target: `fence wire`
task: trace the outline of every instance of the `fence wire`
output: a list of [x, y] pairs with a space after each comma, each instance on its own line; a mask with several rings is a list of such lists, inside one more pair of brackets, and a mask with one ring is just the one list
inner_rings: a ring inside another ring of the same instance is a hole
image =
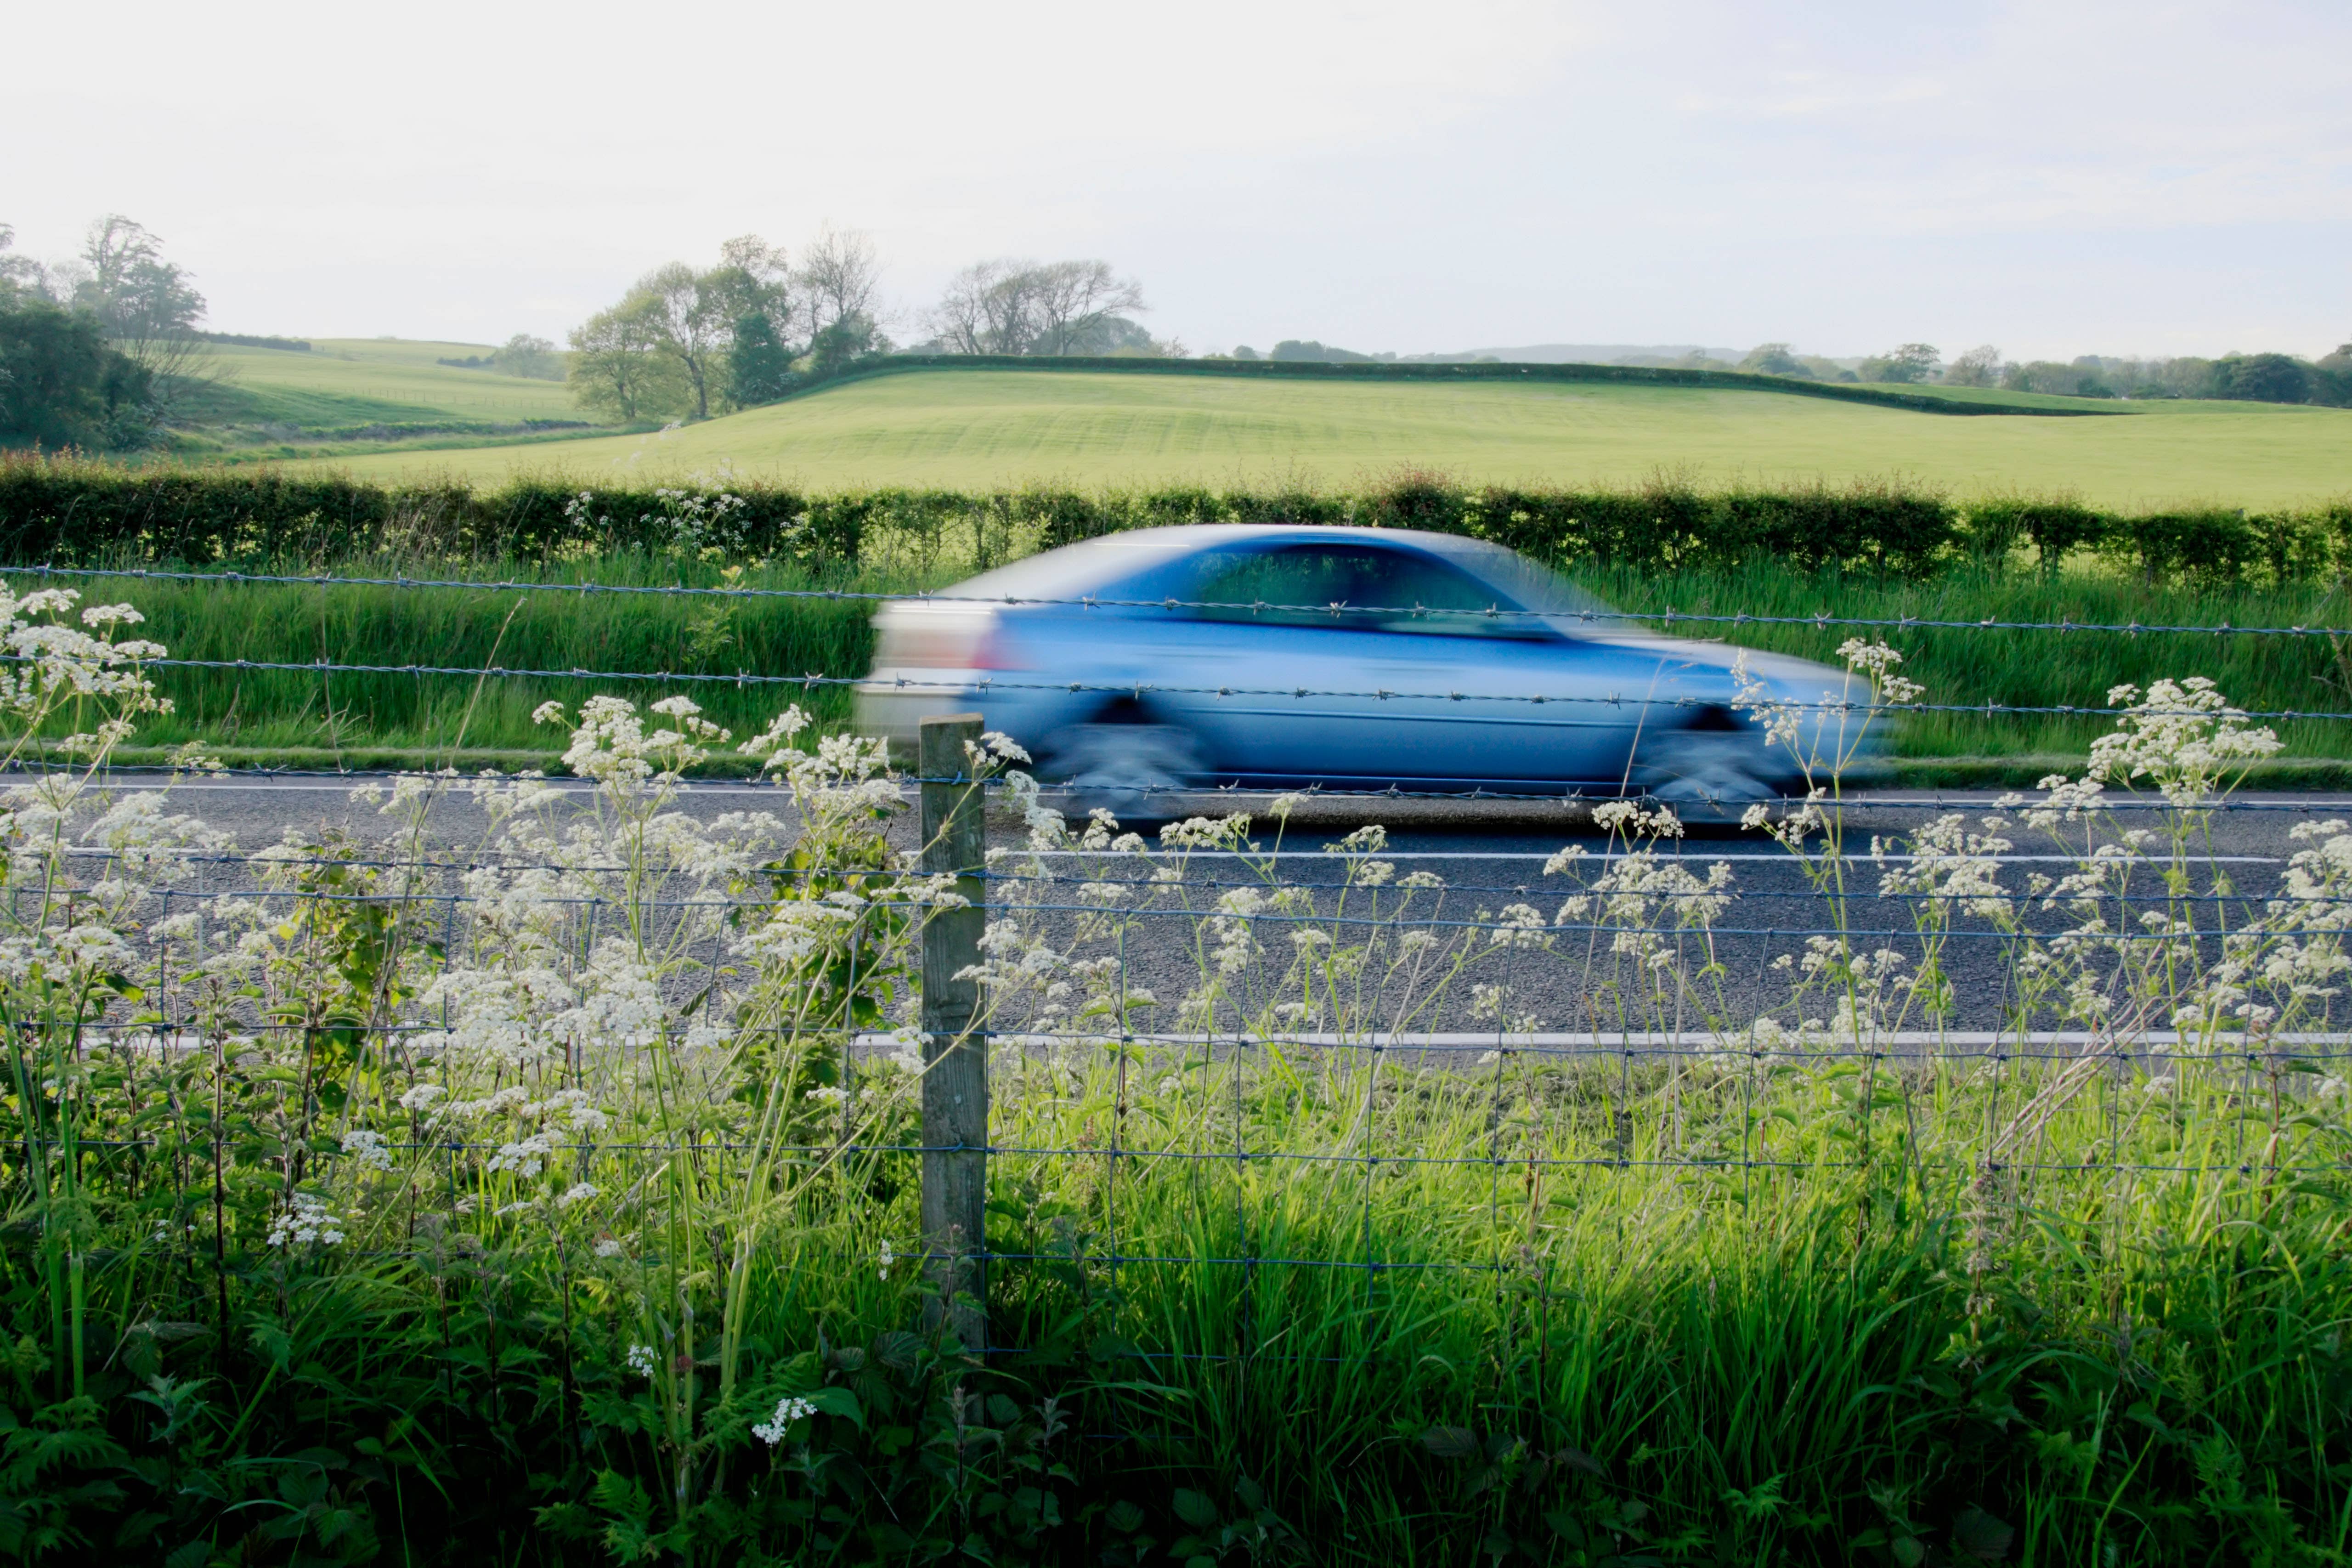
[[[538, 582], [525, 580], [281, 574], [233, 571], [207, 572], [128, 568], [107, 569], [42, 564], [0, 570], [40, 576], [312, 587], [471, 590], [502, 593], [691, 598], [871, 603], [912, 602], [990, 607], [1055, 606], [1091, 609], [1234, 610], [1286, 614], [1411, 616], [1431, 613], [1425, 605], [1394, 606], [1178, 599], [1122, 599], [1094, 596], [971, 595], [925, 590], [901, 592]], [[1769, 615], [1752, 612], [1626, 611], [1596, 607], [1549, 612], [1496, 606], [1468, 613], [1493, 619], [1522, 618], [1584, 624], [1625, 623], [1706, 626], [1787, 626], [1830, 629], [2021, 631], [2098, 634], [2338, 638], [2352, 637], [2352, 628], [2324, 626], [2238, 626], [2228, 624], [2120, 623], [2013, 620]]]

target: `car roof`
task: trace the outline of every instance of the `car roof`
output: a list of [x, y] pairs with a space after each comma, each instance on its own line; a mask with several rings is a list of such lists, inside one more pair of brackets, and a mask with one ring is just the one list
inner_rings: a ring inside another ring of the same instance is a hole
[[944, 591], [945, 595], [959, 597], [1053, 597], [1087, 593], [1160, 564], [1222, 545], [1244, 542], [1265, 543], [1327, 543], [1339, 539], [1430, 552], [1478, 568], [1519, 561], [1508, 549], [1480, 541], [1420, 530], [1294, 524], [1199, 523], [1126, 530], [1097, 536], [1020, 560], [981, 574]]

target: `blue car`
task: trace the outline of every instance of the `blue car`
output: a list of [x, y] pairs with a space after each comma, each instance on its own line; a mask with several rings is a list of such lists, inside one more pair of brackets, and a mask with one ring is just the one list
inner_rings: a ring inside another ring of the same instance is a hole
[[[1168, 814], [1172, 792], [1222, 786], [1653, 796], [1678, 804], [1685, 816], [1736, 816], [1746, 805], [1802, 787], [1789, 744], [1770, 745], [1752, 708], [1734, 708], [1733, 647], [1625, 630], [1598, 602], [1546, 569], [1496, 544], [1412, 530], [1196, 524], [1123, 532], [1038, 554], [927, 597], [889, 601], [877, 616], [876, 667], [857, 689], [859, 730], [910, 743], [922, 716], [974, 710], [1033, 754], [1041, 778], [1066, 784], [1083, 805], [1106, 805], [1124, 817]], [[1751, 652], [1747, 669], [1770, 700], [1811, 704], [1847, 700], [1845, 672], [1801, 659]], [[1836, 749], [1859, 715], [1804, 713], [1799, 748]]]

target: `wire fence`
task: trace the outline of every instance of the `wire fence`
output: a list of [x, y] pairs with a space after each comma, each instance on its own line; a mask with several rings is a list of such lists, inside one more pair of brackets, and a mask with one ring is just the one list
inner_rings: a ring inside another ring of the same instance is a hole
[[[910, 602], [983, 607], [1054, 606], [1107, 610], [1243, 611], [1292, 615], [1405, 617], [1432, 614], [1431, 607], [1201, 600], [1181, 598], [1127, 599], [1102, 596], [978, 595], [925, 590], [887, 592], [842, 589], [793, 589], [678, 584], [618, 584], [500, 579], [263, 574], [229, 570], [205, 572], [142, 568], [94, 568], [42, 564], [1, 569], [38, 576], [261, 585], [460, 590], [598, 596], [875, 603]], [[1750, 612], [1626, 611], [1594, 606], [1536, 611], [1498, 604], [1467, 613], [1478, 618], [1601, 625], [1619, 622], [1674, 626], [1790, 626], [1823, 629], [2010, 631], [2338, 639], [2352, 636], [2352, 627], [2238, 626], [2225, 622], [2202, 624], [1973, 619], [1774, 615]]]
[[[407, 1210], [376, 1250], [405, 1257], [422, 1214], [520, 1237], [591, 1215], [598, 1245], [654, 1249], [660, 1172], [682, 1163], [718, 1187], [782, 1182], [809, 1225], [854, 1237], [874, 1269], [922, 1268], [959, 1339], [1011, 1355], [1044, 1274], [1075, 1272], [1134, 1302], [1120, 1355], [1279, 1358], [1259, 1328], [1336, 1279], [1369, 1321], [1440, 1310], [1465, 1278], [1498, 1292], [1553, 1289], [1541, 1238], [1562, 1227], [1710, 1223], [1736, 1231], [1890, 1193], [1968, 1231], [1981, 1271], [2055, 1226], [2087, 1237], [2084, 1268], [2124, 1269], [2136, 1228], [2197, 1207], [2263, 1215], [2284, 1203], [2342, 1204], [2352, 1172], [2352, 1040], [2330, 1012], [2352, 906], [2337, 836], [2315, 834], [2271, 854], [2201, 853], [2188, 865], [2118, 829], [2076, 853], [1918, 839], [1863, 851], [1802, 842], [1764, 851], [1612, 837], [1559, 854], [1402, 849], [1368, 837], [1286, 853], [1205, 826], [1158, 846], [987, 847], [982, 791], [960, 765], [977, 722], [931, 721], [916, 786], [923, 869], [969, 903], [869, 886], [845, 900], [812, 887], [873, 866], [772, 861], [696, 894], [633, 880], [641, 860], [592, 853], [150, 852], [135, 921], [149, 983], [68, 1024], [69, 1058], [169, 1085], [173, 1072], [268, 1067], [287, 1129], [274, 1154], [287, 1184]], [[790, 971], [814, 1002], [788, 1021], [755, 1006], [757, 932], [814, 921], [831, 900], [825, 963]], [[205, 1130], [91, 1134], [74, 1157], [173, 1172], [196, 1202]], [[406, 973], [352, 1017], [313, 1004], [371, 943], [406, 943]], [[1153, 1338], [1149, 1302], [1213, 1297], [1232, 1343]], [[372, 1139], [335, 1141], [327, 1073], [366, 1074], [379, 1107]], [[682, 1110], [663, 1131], [629, 1103], [658, 1069]], [[17, 929], [40, 930], [40, 889], [11, 884]], [[56, 1157], [26, 1123], [14, 1158], [27, 1172]], [[606, 938], [665, 956], [622, 973]], [[896, 927], [915, 929], [919, 951], [881, 958]], [[8, 1032], [21, 1057], [39, 1029], [21, 1017]]]
[[[1132, 1300], [1121, 1355], [1217, 1359], [1288, 1354], [1264, 1331], [1311, 1276], [1337, 1279], [1369, 1321], [1448, 1310], [1437, 1280], [1543, 1296], [1556, 1288], [1546, 1237], [1706, 1225], [1752, 1239], [1811, 1215], [1895, 1202], [1967, 1234], [1972, 1279], [2062, 1231], [2087, 1273], [2127, 1269], [2135, 1238], [2191, 1212], [2260, 1215], [2352, 1193], [2352, 1038], [2332, 1011], [2352, 921], [2352, 856], [2335, 798], [2101, 800], [2069, 842], [2021, 852], [2018, 805], [1925, 793], [1827, 809], [1936, 815], [1861, 847], [1798, 829], [1775, 848], [1594, 832], [1556, 852], [1406, 850], [1361, 835], [1297, 851], [1209, 822], [1151, 844], [988, 843], [976, 720], [924, 720], [919, 767], [888, 789], [915, 807], [919, 865], [719, 850], [648, 886], [642, 858], [549, 835], [459, 852], [72, 848], [60, 861], [98, 867], [85, 900], [115, 900], [131, 938], [87, 1005], [0, 1019], [17, 1062], [19, 1177], [82, 1156], [184, 1187], [224, 1147], [186, 1091], [234, 1083], [263, 1117], [284, 1191], [385, 1209], [373, 1249], [406, 1257], [426, 1215], [520, 1237], [582, 1226], [598, 1248], [674, 1247], [649, 1217], [668, 1168], [722, 1189], [766, 1184], [876, 1269], [919, 1268], [962, 1342], [1015, 1353], [1038, 1279], [1064, 1269]], [[1631, 717], [1720, 705], [1713, 696], [1048, 680], [961, 671], [863, 677], [152, 658], [139, 668], [923, 693], [974, 701], [1028, 691], [1359, 703], [1603, 707]], [[510, 594], [1414, 617], [1425, 608], [38, 567], [36, 577]], [[2347, 629], [1518, 609], [1472, 614], [1578, 623], [2340, 639]], [[2210, 720], [2201, 707], [1850, 701], [1829, 694], [1775, 712]], [[16, 984], [82, 928], [21, 877], [8, 886], [21, 951], [0, 944], [0, 973]], [[137, 1110], [60, 1145], [41, 1105], [92, 1092], [103, 1066]], [[1546, 789], [1300, 791], [1297, 800], [1596, 803]], [[1153, 1337], [1149, 1302], [1187, 1295], [1218, 1302], [1229, 1346]], [[2179, 826], [2230, 815], [2254, 831], [2304, 820], [2252, 850], [2213, 847]], [[1127, 793], [1256, 813], [1257, 796], [1142, 783]], [[2274, 708], [2237, 720], [2342, 721], [2352, 711]], [[141, 1081], [170, 1111], [142, 1131]]]

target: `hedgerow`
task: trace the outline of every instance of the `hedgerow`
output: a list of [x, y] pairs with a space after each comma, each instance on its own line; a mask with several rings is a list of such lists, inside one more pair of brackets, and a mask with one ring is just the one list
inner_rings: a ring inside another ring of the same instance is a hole
[[389, 552], [446, 559], [530, 560], [618, 552], [676, 553], [683, 542], [709, 559], [792, 559], [820, 568], [857, 565], [871, 537], [957, 533], [1014, 552], [1144, 526], [1222, 521], [1422, 528], [1491, 540], [1554, 563], [1720, 572], [1759, 563], [1922, 581], [1958, 566], [2018, 559], [2049, 568], [2077, 551], [2095, 551], [2148, 582], [2257, 584], [2329, 580], [2352, 564], [2352, 500], [2267, 513], [2212, 505], [2131, 514], [2097, 510], [2063, 498], [2005, 496], [1966, 500], [1895, 482], [1706, 489], [1667, 477], [1631, 489], [1473, 485], [1409, 469], [1361, 489], [1219, 489], [1195, 485], [1085, 489], [1038, 484], [978, 492], [893, 488], [824, 492], [751, 481], [593, 484], [542, 476], [481, 490], [454, 480], [383, 486], [342, 476], [270, 469], [131, 468], [75, 458], [17, 455], [0, 459], [0, 560], [9, 564], [345, 559]]

